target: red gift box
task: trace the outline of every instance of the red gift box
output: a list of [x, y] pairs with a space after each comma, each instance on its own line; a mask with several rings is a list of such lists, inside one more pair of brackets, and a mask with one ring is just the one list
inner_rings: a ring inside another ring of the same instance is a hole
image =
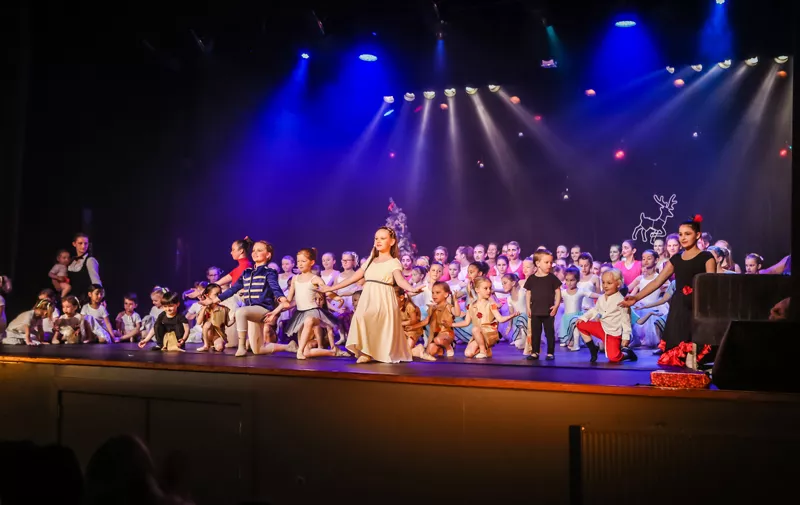
[[689, 371], [683, 372], [674, 372], [661, 370], [651, 372], [651, 381], [654, 386], [666, 388], [698, 389], [707, 388], [712, 384], [710, 377], [706, 373]]

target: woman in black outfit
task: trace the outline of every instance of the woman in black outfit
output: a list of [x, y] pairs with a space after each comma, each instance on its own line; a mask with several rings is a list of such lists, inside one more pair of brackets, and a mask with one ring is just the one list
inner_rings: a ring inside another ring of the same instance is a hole
[[99, 265], [96, 259], [91, 256], [89, 236], [83, 233], [77, 233], [74, 237], [72, 244], [76, 251], [76, 255], [71, 263], [68, 267], [68, 276], [71, 287], [70, 294], [76, 296], [83, 304], [86, 300], [92, 284], [102, 285], [99, 273]]

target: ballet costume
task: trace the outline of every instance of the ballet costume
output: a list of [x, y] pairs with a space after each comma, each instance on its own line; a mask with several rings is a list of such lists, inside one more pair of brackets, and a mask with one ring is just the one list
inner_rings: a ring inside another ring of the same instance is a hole
[[298, 335], [302, 330], [305, 320], [309, 318], [317, 318], [322, 326], [333, 328], [337, 328], [337, 321], [325, 310], [319, 307], [315, 300], [315, 289], [312, 281], [313, 277], [307, 281], [300, 281], [298, 276], [293, 277], [294, 294], [294, 298], [296, 305], [296, 309], [291, 317], [287, 322], [284, 328], [284, 333], [288, 336]]
[[[487, 351], [486, 357], [492, 357], [492, 348], [499, 340], [498, 322], [495, 317], [493, 310], [497, 310], [497, 306], [492, 300], [481, 300], [470, 304], [467, 308], [473, 326], [478, 325], [484, 338]], [[469, 343], [473, 340], [471, 335]]]
[[520, 314], [510, 321], [510, 325], [508, 333], [508, 337], [510, 344], [515, 346], [518, 349], [524, 349], [527, 345], [529, 334], [529, 319], [527, 315], [526, 296], [526, 290], [520, 287], [515, 300], [511, 294], [506, 295], [508, 310], [515, 310]]
[[403, 269], [397, 257], [392, 259], [378, 263], [372, 260], [367, 263], [364, 272], [365, 282], [359, 302], [352, 319], [346, 344], [347, 350], [359, 357], [363, 354], [377, 361], [387, 363], [410, 362], [412, 358], [401, 323], [401, 318], [394, 287], [393, 271]]
[[[635, 342], [642, 346], [649, 347], [657, 347], [661, 339], [663, 328], [663, 317], [669, 312], [669, 303], [666, 303], [650, 309], [632, 309], [633, 329], [633, 337], [632, 344]], [[649, 305], [659, 300], [662, 296], [661, 290], [657, 289], [647, 296], [641, 299], [638, 303], [644, 305]], [[639, 281], [639, 288], [640, 290], [655, 280], [655, 277], [649, 280], [641, 277]], [[648, 313], [653, 314], [642, 324], [636, 324], [637, 321]]]
[[590, 296], [591, 291], [578, 288], [572, 295], [565, 289], [562, 290], [562, 297], [564, 310], [564, 314], [560, 322], [558, 335], [560, 342], [560, 346], [567, 347], [572, 351], [576, 351], [580, 350], [580, 335], [576, 328], [579, 318], [586, 312], [582, 309], [584, 299]]
[[[279, 337], [283, 341], [288, 341], [290, 334], [286, 332], [286, 323], [292, 316], [294, 312], [294, 308], [290, 308], [285, 310], [278, 316], [278, 320], [282, 328], [281, 334]], [[278, 283], [284, 293], [288, 293], [289, 289], [289, 285], [294, 276], [290, 276], [284, 279], [282, 279], [279, 274], [278, 279]]]

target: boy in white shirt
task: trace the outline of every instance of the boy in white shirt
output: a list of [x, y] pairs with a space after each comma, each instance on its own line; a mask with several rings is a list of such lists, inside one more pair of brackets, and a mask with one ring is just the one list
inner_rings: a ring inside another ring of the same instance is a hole
[[[605, 344], [605, 354], [610, 362], [620, 362], [624, 360], [637, 361], [636, 355], [628, 346], [631, 335], [631, 326], [630, 309], [618, 305], [625, 299], [619, 291], [623, 283], [621, 272], [615, 267], [602, 274], [602, 287], [604, 294], [597, 299], [596, 305], [581, 316], [576, 326], [591, 353], [591, 362], [596, 363], [599, 349], [592, 339], [593, 336], [603, 340]], [[595, 320], [599, 315], [600, 321]]]

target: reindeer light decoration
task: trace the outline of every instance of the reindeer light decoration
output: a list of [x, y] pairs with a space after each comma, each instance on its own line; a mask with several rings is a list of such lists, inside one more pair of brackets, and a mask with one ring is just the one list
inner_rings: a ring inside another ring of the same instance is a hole
[[668, 219], [674, 216], [674, 206], [678, 203], [674, 193], [666, 202], [663, 195], [653, 195], [654, 199], [660, 208], [659, 214], [657, 218], [647, 217], [643, 211], [640, 215], [640, 223], [634, 229], [632, 236], [632, 240], [637, 240], [637, 236], [641, 236], [641, 241], [645, 243], [652, 243], [658, 238], [666, 237], [666, 223]]

